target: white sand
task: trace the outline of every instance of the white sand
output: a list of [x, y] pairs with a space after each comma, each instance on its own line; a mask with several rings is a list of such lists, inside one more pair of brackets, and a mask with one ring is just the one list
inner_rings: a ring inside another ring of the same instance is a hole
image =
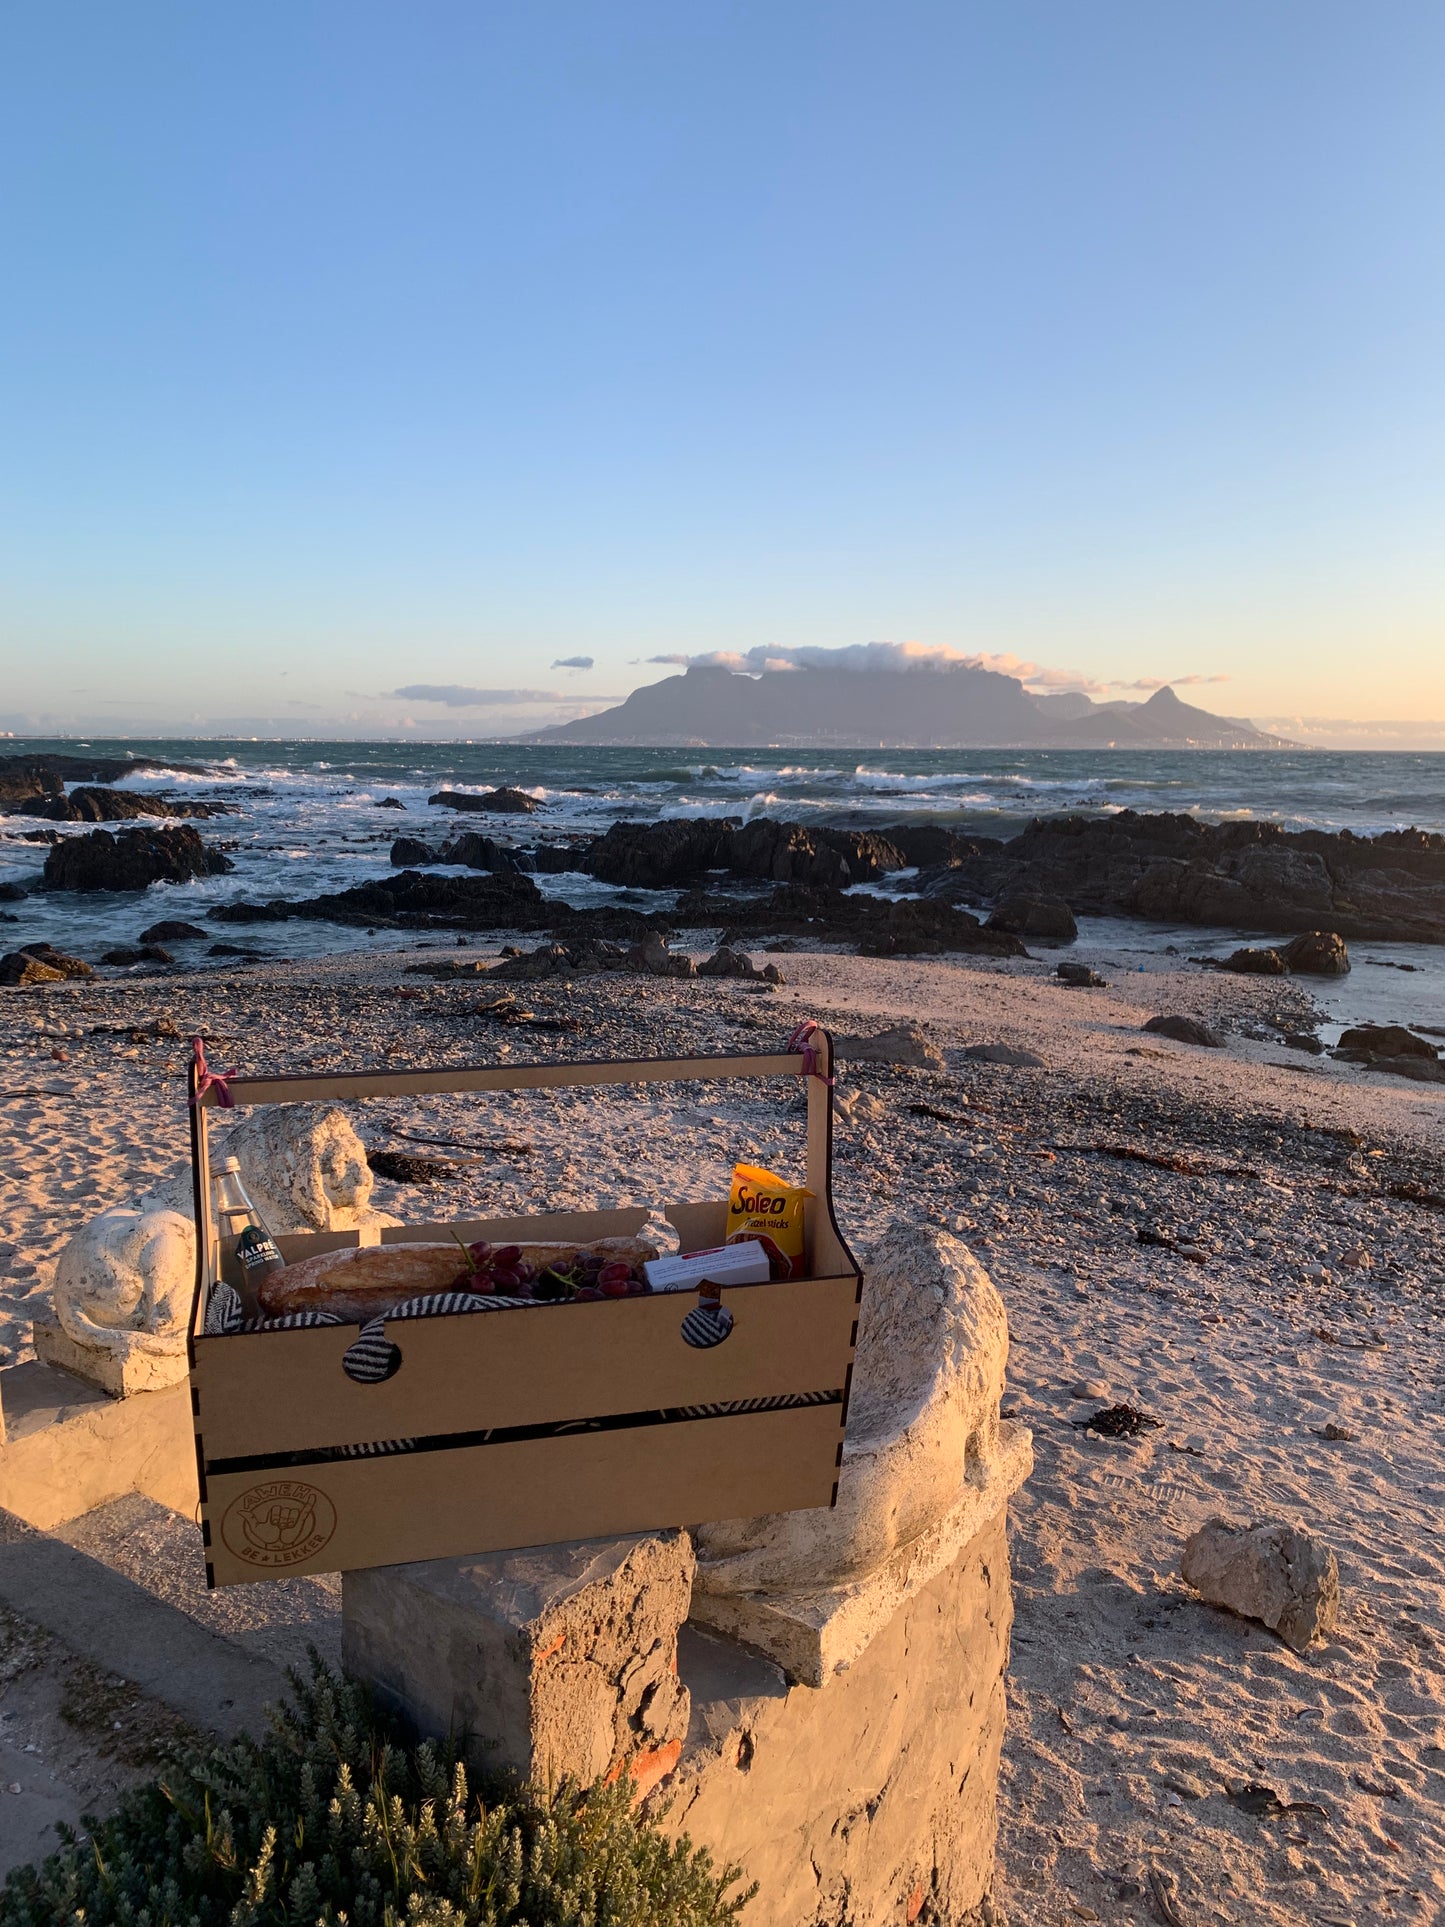
[[[1017, 1619], [997, 1896], [1016, 1927], [1099, 1919], [1322, 1923], [1445, 1919], [1445, 1560], [1441, 1529], [1445, 1211], [1386, 1195], [1394, 1180], [1444, 1190], [1445, 1090], [1367, 1074], [1233, 1034], [1228, 1051], [1198, 1051], [1139, 1033], [1146, 1015], [1177, 1010], [1260, 1031], [1270, 1015], [1298, 1023], [1308, 999], [1299, 985], [1180, 971], [1108, 969], [1109, 991], [1064, 990], [1043, 964], [967, 967], [811, 955], [784, 956], [787, 990], [591, 979], [573, 990], [517, 985], [537, 1011], [576, 1011], [586, 1027], [576, 1038], [509, 1031], [460, 1015], [488, 991], [401, 975], [409, 957], [341, 960], [205, 979], [8, 994], [0, 1008], [0, 1267], [15, 1356], [55, 1252], [76, 1223], [181, 1160], [185, 1125], [177, 1044], [89, 1034], [90, 1026], [168, 1013], [182, 1032], [203, 1021], [230, 1037], [211, 1056], [249, 1069], [406, 1062], [759, 1047], [806, 1012], [848, 1029], [919, 1019], [948, 1054], [943, 1072], [861, 1068], [839, 1084], [855, 1115], [839, 1128], [837, 1190], [844, 1227], [864, 1245], [897, 1210], [936, 1213], [976, 1246], [1005, 1296], [1015, 1341], [1008, 1406], [1034, 1426], [1038, 1468], [1013, 1512]], [[412, 1216], [709, 1194], [736, 1154], [791, 1164], [800, 1146], [796, 1096], [695, 1084], [664, 1099], [644, 1092], [367, 1106], [358, 1123], [371, 1144], [426, 1151], [403, 1131], [468, 1145], [523, 1138], [535, 1149], [443, 1192], [378, 1187], [379, 1201]], [[1345, 1599], [1340, 1632], [1299, 1658], [1268, 1633], [1202, 1605], [1177, 1576], [1183, 1537], [1215, 1511], [1237, 1519], [1301, 1518], [1338, 1552]], [[1070, 1421], [1123, 1398], [1164, 1421], [1137, 1443], [1088, 1440]], [[1232, 1805], [1227, 1792], [1253, 1781], [1327, 1810], [1258, 1818]], [[1046, 1060], [1041, 1071], [969, 1064], [959, 1047], [978, 1041], [1025, 1045]], [[1067, 1146], [1121, 1144], [1190, 1160], [1194, 1176]], [[1140, 1227], [1197, 1243], [1202, 1263], [1138, 1240]], [[1327, 1420], [1357, 1432], [1351, 1444], [1321, 1438]]]

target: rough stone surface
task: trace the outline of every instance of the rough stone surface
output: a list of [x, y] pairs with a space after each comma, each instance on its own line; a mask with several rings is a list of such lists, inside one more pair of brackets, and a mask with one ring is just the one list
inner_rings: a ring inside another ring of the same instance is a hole
[[145, 818], [203, 818], [237, 813], [235, 806], [219, 802], [198, 800], [174, 801], [146, 792], [124, 792], [104, 787], [78, 786], [67, 795], [58, 795], [33, 804], [23, 813], [39, 815], [54, 821], [97, 822], [133, 820]]
[[396, 838], [390, 847], [389, 860], [393, 867], [404, 868], [431, 865], [441, 862], [442, 858], [440, 849], [430, 845], [416, 837], [407, 835]]
[[1183, 1015], [1161, 1014], [1149, 1019], [1143, 1026], [1144, 1031], [1165, 1036], [1177, 1041], [1205, 1048], [1224, 1048], [1225, 1041], [1221, 1035], [1203, 1022]]
[[[116, 1395], [163, 1388], [187, 1376], [186, 1329], [194, 1286], [195, 1235], [191, 1173], [188, 1166], [155, 1186], [134, 1208], [114, 1208], [98, 1215], [74, 1234], [57, 1261], [54, 1285], [55, 1320], [69, 1345], [53, 1351], [54, 1361]], [[324, 1104], [259, 1108], [215, 1138], [212, 1156], [236, 1155], [252, 1200], [271, 1231], [346, 1230], [396, 1222], [370, 1208], [373, 1180], [365, 1149], [344, 1111]]]
[[0, 983], [9, 986], [24, 986], [92, 977], [94, 973], [89, 964], [60, 952], [48, 943], [36, 942], [24, 949], [0, 957]]
[[534, 814], [540, 807], [535, 799], [522, 790], [508, 786], [479, 794], [443, 790], [428, 797], [428, 804], [466, 812], [487, 812], [517, 814]]
[[1339, 1607], [1339, 1576], [1335, 1554], [1301, 1525], [1258, 1523], [1245, 1528], [1217, 1517], [1210, 1520], [1187, 1540], [1181, 1559], [1181, 1574], [1206, 1600], [1239, 1615], [1263, 1622], [1298, 1652], [1335, 1626]]
[[1080, 963], [1062, 962], [1057, 966], [1056, 975], [1065, 983], [1075, 987], [1106, 988], [1106, 980], [1100, 973], [1089, 966]]
[[1022, 936], [1056, 942], [1073, 942], [1078, 936], [1077, 922], [1069, 906], [1062, 898], [1016, 894], [1004, 898], [990, 915], [986, 926]]
[[821, 1690], [787, 1683], [780, 1671], [734, 1643], [687, 1626], [680, 1647], [680, 1672], [692, 1695], [692, 1725], [680, 1765], [656, 1796], [671, 1803], [660, 1822], [669, 1833], [686, 1832], [719, 1860], [737, 1859], [761, 1888], [743, 1918], [752, 1927], [902, 1927], [912, 1914], [949, 1927], [968, 1927], [992, 1887], [999, 1759], [1005, 1724], [1004, 1679], [1012, 1614], [1005, 1522], [999, 1512], [882, 1627], [868, 1649]]
[[1279, 976], [1287, 974], [1289, 968], [1280, 952], [1272, 948], [1243, 947], [1234, 951], [1219, 967], [1232, 973]]
[[840, 1036], [834, 1040], [836, 1054], [843, 1060], [901, 1065], [920, 1068], [941, 1069], [945, 1063], [942, 1054], [917, 1025], [894, 1025], [872, 1037]]
[[966, 1046], [962, 1056], [971, 1061], [988, 1063], [1017, 1068], [1043, 1068], [1046, 1061], [1037, 1053], [1022, 1047], [993, 1043], [984, 1043]]
[[182, 883], [234, 869], [231, 859], [205, 842], [189, 825], [162, 829], [132, 829], [114, 833], [103, 829], [61, 841], [51, 848], [44, 867], [44, 882], [49, 889], [77, 891], [141, 891], [155, 883]]
[[1344, 1030], [1338, 1042], [1337, 1055], [1355, 1055], [1362, 1059], [1378, 1057], [1411, 1057], [1435, 1061], [1436, 1047], [1423, 1037], [1401, 1025], [1367, 1025]]
[[988, 1276], [963, 1244], [931, 1224], [895, 1226], [864, 1260], [865, 1284], [837, 1505], [700, 1526], [695, 1535], [698, 1557], [693, 1617], [763, 1648], [797, 1678], [819, 1684], [864, 1649], [905, 1602], [1004, 1506], [1032, 1463], [1028, 1431], [998, 1416], [1009, 1342], [1004, 1308]]
[[1070, 814], [1037, 819], [1006, 844], [979, 839], [979, 850], [935, 877], [920, 878], [920, 885], [994, 898], [1011, 891], [1064, 896], [1080, 915], [1121, 915], [1285, 934], [1323, 930], [1351, 938], [1441, 941], [1445, 931], [1445, 836], [1409, 829], [1371, 838], [1320, 831], [1289, 832], [1260, 821], [1204, 824], [1185, 814], [1123, 811], [1107, 819]]
[[[59, 1325], [78, 1350], [71, 1368], [112, 1390], [156, 1391], [186, 1376], [185, 1327], [195, 1285], [195, 1229], [192, 1219], [174, 1209], [114, 1209], [102, 1213], [78, 1231], [61, 1252], [55, 1271], [54, 1304]], [[113, 1384], [118, 1372], [123, 1386]]]
[[[350, 1230], [395, 1223], [396, 1219], [372, 1209], [373, 1178], [365, 1147], [346, 1112], [339, 1107], [318, 1103], [269, 1106], [245, 1113], [227, 1129], [214, 1131], [210, 1142], [213, 1166], [223, 1156], [236, 1156], [248, 1191], [269, 1228], [276, 1233]], [[190, 1166], [153, 1188], [146, 1201], [161, 1201], [188, 1212], [192, 1209]]]
[[1332, 976], [1348, 974], [1351, 968], [1347, 947], [1343, 939], [1333, 931], [1310, 931], [1297, 936], [1279, 949], [1287, 968], [1293, 973]]
[[188, 1386], [177, 1384], [125, 1398], [107, 1396], [102, 1390], [41, 1358], [0, 1372], [0, 1509], [46, 1532], [98, 1506], [137, 1491], [191, 1518], [198, 1500], [194, 1430]]
[[697, 974], [701, 977], [731, 977], [781, 984], [785, 981], [777, 965], [770, 964], [758, 969], [746, 953], [728, 946], [720, 946], [716, 952], [697, 966]]
[[633, 887], [660, 888], [694, 881], [700, 874], [725, 862], [724, 850], [738, 819], [670, 819], [650, 824], [617, 821], [592, 845], [584, 866], [602, 881]]
[[348, 1671], [366, 1680], [421, 1733], [467, 1733], [478, 1763], [545, 1780], [570, 1775], [588, 1783], [630, 1760], [641, 1784], [674, 1766], [689, 1722], [690, 1698], [677, 1679], [677, 1636], [687, 1612], [694, 1557], [686, 1534], [665, 1532], [347, 1573], [343, 1580], [343, 1659]]
[[174, 942], [205, 940], [209, 933], [192, 923], [180, 920], [161, 920], [141, 932], [139, 940], [142, 944], [153, 943], [162, 945]]

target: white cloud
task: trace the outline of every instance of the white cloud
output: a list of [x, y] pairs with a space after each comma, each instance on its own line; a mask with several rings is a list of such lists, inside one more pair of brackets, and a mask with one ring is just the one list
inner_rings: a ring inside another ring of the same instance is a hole
[[755, 675], [766, 671], [799, 668], [831, 669], [840, 671], [889, 670], [947, 671], [953, 669], [988, 670], [1017, 678], [1032, 690], [1102, 693], [1106, 686], [1076, 671], [1046, 666], [1010, 653], [964, 651], [949, 646], [908, 642], [876, 641], [837, 647], [758, 645], [744, 653], [717, 651], [695, 654], [674, 653], [647, 658], [649, 662], [685, 667], [715, 666]]

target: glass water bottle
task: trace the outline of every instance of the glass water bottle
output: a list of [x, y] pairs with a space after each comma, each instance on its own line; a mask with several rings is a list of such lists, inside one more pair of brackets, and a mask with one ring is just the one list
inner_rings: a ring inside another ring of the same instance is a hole
[[216, 1212], [220, 1251], [220, 1274], [223, 1281], [233, 1286], [241, 1299], [243, 1316], [248, 1320], [264, 1316], [258, 1295], [263, 1279], [283, 1269], [285, 1263], [271, 1233], [246, 1191], [235, 1156], [221, 1160], [216, 1179]]

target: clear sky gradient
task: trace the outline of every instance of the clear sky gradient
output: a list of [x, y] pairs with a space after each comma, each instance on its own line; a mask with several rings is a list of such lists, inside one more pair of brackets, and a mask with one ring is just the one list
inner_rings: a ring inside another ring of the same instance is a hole
[[[0, 14], [0, 722], [11, 729], [259, 726], [484, 733], [549, 720], [658, 676], [650, 656], [900, 641], [1019, 656], [1119, 693], [1133, 680], [1227, 676], [1195, 699], [1238, 715], [1445, 719], [1445, 11], [1436, 0], [887, 0], [444, 0], [196, 6], [189, 0], [51, 0]], [[390, 690], [450, 684], [545, 697], [461, 709], [389, 697]]]

